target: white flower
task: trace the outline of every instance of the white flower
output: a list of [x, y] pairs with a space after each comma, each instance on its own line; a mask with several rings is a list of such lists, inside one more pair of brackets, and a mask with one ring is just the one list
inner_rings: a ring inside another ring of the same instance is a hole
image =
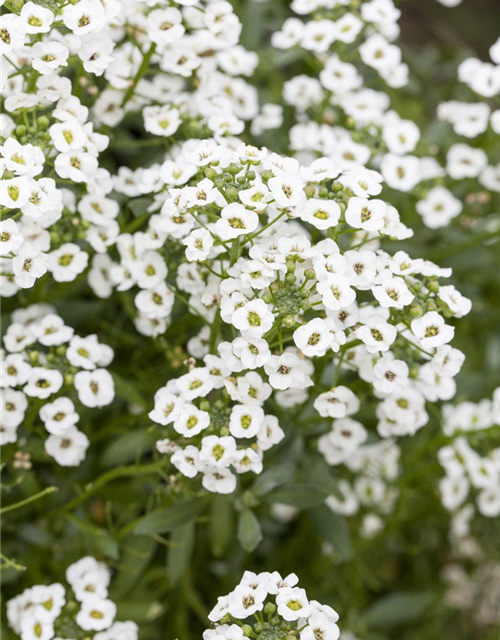
[[276, 597], [276, 602], [278, 609], [278, 614], [288, 621], [294, 621], [302, 618], [306, 619], [312, 614], [312, 608], [308, 600], [304, 589], [298, 588], [290, 588], [292, 589], [281, 591]]
[[16, 284], [22, 288], [31, 288], [35, 283], [37, 279], [44, 275], [47, 271], [46, 261], [43, 255], [30, 244], [24, 242], [19, 249], [16, 256], [13, 258], [12, 263]]
[[189, 438], [199, 434], [210, 425], [210, 415], [205, 411], [200, 410], [194, 405], [186, 403], [183, 406], [178, 416], [173, 423], [173, 427], [177, 433]]
[[397, 277], [384, 279], [382, 284], [376, 286], [372, 289], [374, 297], [376, 298], [382, 307], [389, 308], [402, 309], [413, 301], [414, 296], [410, 291], [403, 278]]
[[36, 42], [31, 49], [32, 57], [32, 67], [42, 75], [52, 75], [58, 68], [66, 66], [69, 55], [69, 51], [67, 47], [58, 42]]
[[52, 11], [40, 5], [30, 1], [25, 4], [24, 5], [19, 16], [15, 22], [16, 29], [25, 34], [36, 34], [49, 32], [54, 19], [54, 15]]
[[231, 317], [231, 323], [242, 332], [243, 337], [250, 339], [262, 337], [266, 332], [270, 330], [274, 322], [274, 317], [268, 306], [265, 302], [259, 299], [251, 301], [247, 303], [235, 310]]
[[388, 354], [379, 359], [374, 366], [374, 370], [375, 378], [373, 382], [374, 387], [379, 393], [388, 394], [401, 389], [408, 385], [409, 381], [408, 379], [409, 371], [407, 364], [401, 360], [397, 360]]
[[116, 605], [110, 600], [102, 598], [96, 595], [88, 595], [82, 602], [81, 608], [76, 616], [76, 623], [83, 629], [89, 631], [100, 631], [108, 628], [113, 622], [116, 612]]
[[74, 427], [79, 420], [79, 416], [76, 412], [73, 402], [68, 397], [59, 397], [54, 402], [45, 404], [39, 411], [40, 419], [44, 422], [46, 430], [51, 434], [59, 436], [64, 435], [69, 428]]
[[204, 488], [211, 492], [225, 494], [233, 493], [236, 487], [237, 481], [236, 476], [227, 469], [221, 469], [213, 468], [215, 469], [210, 469], [203, 472], [202, 484]]
[[18, 227], [15, 221], [11, 219], [0, 221], [0, 249], [1, 255], [9, 255], [10, 252], [16, 252], [24, 241], [23, 236], [19, 231]]
[[314, 407], [322, 417], [341, 418], [354, 414], [359, 410], [360, 404], [359, 400], [351, 390], [344, 386], [337, 386], [329, 391], [318, 396], [314, 403]]
[[242, 205], [238, 203], [231, 203], [223, 208], [221, 212], [221, 219], [215, 223], [215, 233], [224, 240], [228, 240], [233, 239], [245, 234], [255, 231], [258, 225], [258, 215], [254, 212], [247, 209]]
[[70, 426], [59, 435], [51, 434], [45, 442], [45, 451], [56, 460], [56, 462], [62, 466], [78, 466], [85, 458], [87, 449], [90, 443], [86, 435], [80, 431], [74, 426]]
[[317, 228], [322, 230], [334, 227], [338, 224], [341, 213], [339, 205], [335, 202], [327, 200], [323, 200], [312, 198], [308, 200], [303, 209], [301, 209], [300, 217], [304, 222], [308, 222]]
[[368, 352], [373, 353], [388, 351], [390, 347], [397, 337], [397, 329], [379, 316], [373, 315], [366, 320], [363, 326], [356, 329], [356, 337], [362, 340]]
[[52, 313], [49, 313], [41, 319], [31, 325], [31, 331], [33, 335], [39, 343], [45, 346], [55, 346], [64, 344], [70, 341], [75, 331], [70, 327], [66, 326], [61, 317]]
[[330, 310], [334, 310], [343, 309], [352, 305], [356, 298], [356, 293], [351, 287], [347, 278], [343, 275], [331, 274], [324, 280], [317, 283], [316, 288], [318, 292], [322, 297], [323, 305]]
[[256, 589], [243, 585], [238, 585], [235, 589], [229, 596], [228, 611], [233, 617], [244, 620], [263, 608], [267, 593], [264, 587], [257, 587]]
[[69, 282], [74, 280], [78, 275], [84, 271], [87, 266], [89, 257], [87, 253], [81, 250], [79, 246], [73, 243], [67, 243], [62, 245], [56, 250], [47, 254], [47, 267], [57, 282]]
[[115, 393], [113, 378], [106, 369], [96, 369], [92, 371], [81, 371], [75, 374], [74, 381], [74, 385], [78, 393], [78, 398], [83, 405], [91, 408], [98, 407], [107, 406], [113, 401]]
[[48, 398], [50, 395], [59, 391], [63, 384], [63, 376], [58, 370], [48, 369], [41, 367], [33, 367], [30, 372], [30, 376], [23, 391], [29, 396], [44, 399]]
[[411, 324], [412, 331], [417, 338], [419, 338], [421, 346], [425, 349], [430, 348], [437, 348], [451, 341], [454, 335], [454, 327], [445, 324], [444, 318], [434, 311], [425, 314], [421, 317], [413, 320]]
[[360, 228], [369, 231], [378, 231], [383, 228], [387, 205], [381, 200], [376, 199], [370, 200], [358, 197], [354, 197], [349, 199], [345, 215], [346, 222], [351, 226], [355, 228]]
[[96, 31], [102, 30], [105, 25], [105, 18], [103, 5], [97, 0], [81, 0], [76, 4], [65, 5], [62, 14], [62, 18], [64, 25], [76, 35], [81, 36]]
[[300, 632], [300, 640], [316, 640], [320, 638], [323, 640], [337, 640], [340, 635], [340, 631], [337, 625], [330, 620], [325, 614], [318, 612], [311, 615], [308, 620], [308, 625]]
[[185, 449], [179, 448], [171, 455], [170, 461], [183, 475], [190, 478], [194, 478], [199, 473], [200, 467], [199, 460], [200, 462], [199, 451], [195, 446], [189, 445], [184, 448]]
[[296, 354], [288, 352], [286, 352], [280, 356], [272, 356], [264, 368], [269, 377], [269, 383], [275, 389], [284, 390], [294, 388], [303, 389], [313, 384], [311, 378], [306, 372], [302, 362]]
[[96, 596], [101, 599], [107, 598], [111, 574], [107, 566], [103, 563], [90, 556], [86, 556], [68, 567], [66, 571], [66, 579], [74, 591], [76, 599], [81, 602], [89, 597]]
[[186, 247], [186, 258], [190, 261], [203, 261], [207, 259], [213, 246], [214, 242], [210, 233], [204, 229], [197, 229], [192, 231], [188, 237], [183, 240], [183, 243]]
[[252, 406], [248, 405], [238, 405], [234, 406], [231, 412], [229, 424], [229, 428], [232, 435], [237, 438], [251, 438], [257, 435], [261, 429], [265, 417], [264, 412], [259, 406]]
[[447, 304], [450, 310], [456, 318], [462, 318], [470, 312], [472, 307], [472, 302], [458, 291], [457, 291], [455, 287], [451, 285], [439, 287], [438, 297], [441, 301]]
[[147, 30], [149, 39], [153, 42], [156, 42], [159, 46], [170, 45], [177, 41], [183, 36], [185, 29], [182, 23], [182, 14], [178, 9], [171, 7], [163, 9], [156, 9], [149, 13], [147, 19]]
[[211, 467], [224, 468], [230, 465], [236, 452], [236, 442], [232, 436], [224, 436], [220, 437], [213, 435], [202, 438], [201, 449], [199, 455], [199, 461], [206, 463]]
[[173, 135], [177, 130], [181, 124], [181, 120], [179, 114], [179, 110], [174, 108], [155, 106], [150, 106], [143, 109], [144, 124], [146, 131], [155, 135], [167, 137]]

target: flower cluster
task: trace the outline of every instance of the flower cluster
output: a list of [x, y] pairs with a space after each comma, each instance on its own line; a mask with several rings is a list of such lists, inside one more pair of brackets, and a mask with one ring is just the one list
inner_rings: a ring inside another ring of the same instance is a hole
[[[314, 600], [309, 600], [304, 589], [298, 587], [298, 578], [294, 573], [282, 578], [278, 572], [265, 572], [258, 574], [246, 571], [240, 582], [230, 594], [218, 598], [217, 604], [208, 616], [215, 627], [206, 631], [203, 635], [204, 640], [242, 640], [246, 635], [257, 639], [274, 638], [285, 638], [307, 640], [322, 638], [326, 640], [338, 640], [340, 632], [337, 623], [339, 616], [330, 606], [321, 604]], [[272, 595], [276, 602], [267, 599]]]
[[108, 588], [112, 574], [105, 564], [87, 556], [69, 566], [66, 571], [66, 580], [71, 588], [68, 593], [62, 584], [39, 585], [26, 589], [18, 596], [7, 602], [7, 617], [10, 627], [23, 640], [50, 640], [54, 638], [89, 637], [89, 632], [95, 640], [138, 640], [138, 627], [133, 621], [115, 622], [116, 604], [108, 598]]
[[[171, 381], [155, 394], [155, 408], [148, 414], [152, 420], [162, 425], [172, 424], [177, 440], [165, 439], [158, 442], [157, 447], [160, 452], [170, 454], [172, 463], [185, 477], [192, 478], [201, 473], [203, 487], [209, 491], [219, 493], [231, 493], [235, 490], [237, 482], [231, 468], [239, 474], [249, 472], [260, 473], [263, 467], [262, 460], [263, 453], [279, 442], [285, 436], [275, 416], [265, 414], [262, 408], [264, 402], [271, 394], [271, 388], [256, 371], [251, 371], [239, 377], [233, 377], [223, 357], [208, 354], [204, 358], [205, 367], [196, 367], [184, 375]], [[211, 403], [207, 398], [213, 391], [215, 396]]]
[[[440, 483], [441, 496], [444, 507], [454, 513], [452, 532], [459, 536], [468, 536], [470, 528], [470, 521], [475, 514], [474, 501], [481, 515], [492, 519], [500, 515], [500, 447], [489, 447], [488, 434], [492, 427], [500, 425], [500, 388], [495, 391], [492, 400], [484, 400], [477, 404], [462, 402], [455, 406], [446, 404], [443, 408], [445, 433], [453, 438], [450, 444], [440, 449], [438, 453], [439, 460], [446, 474]], [[473, 441], [475, 435], [481, 449], [487, 449], [483, 456], [472, 446], [469, 440]]]
[[[109, 261], [107, 271], [122, 290], [137, 285], [141, 290], [134, 298], [139, 314], [135, 325], [149, 336], [164, 332], [176, 297], [184, 300], [191, 312], [210, 325], [188, 346], [194, 358], [206, 358], [204, 368], [192, 372], [160, 393], [154, 419], [164, 425], [172, 421], [178, 434], [196, 436], [211, 422], [207, 413], [192, 432], [180, 426], [187, 414], [178, 414], [184, 401], [191, 412], [191, 399], [205, 397], [215, 388], [224, 389], [228, 419], [213, 418], [216, 424], [231, 431], [227, 404], [230, 399], [256, 406], [255, 427], [245, 433], [256, 437], [265, 422], [260, 407], [274, 389], [276, 401], [284, 408], [303, 404], [312, 393], [315, 408], [323, 418], [344, 418], [358, 412], [360, 400], [348, 387], [331, 385], [321, 393], [320, 379], [312, 390], [315, 363], [337, 357], [338, 370], [333, 381], [342, 373], [356, 371], [381, 401], [377, 409], [379, 435], [385, 437], [411, 434], [426, 424], [425, 401], [449, 400], [455, 392], [453, 377], [458, 373], [464, 356], [449, 345], [455, 331], [444, 318], [464, 316], [471, 305], [452, 285], [440, 286], [436, 278], [452, 274], [427, 261], [411, 258], [402, 250], [392, 256], [378, 248], [378, 237], [406, 237], [409, 231], [400, 221], [396, 210], [374, 196], [380, 192], [382, 178], [377, 172], [361, 169], [340, 171], [330, 159], [317, 159], [309, 168], [301, 167], [297, 161], [241, 144], [235, 151], [206, 140], [177, 157], [177, 165], [188, 185], [171, 188], [157, 184], [163, 203], [159, 212], [150, 216], [148, 231], [119, 236], [120, 264]], [[164, 245], [169, 241], [184, 245], [185, 261], [176, 265], [175, 280], [170, 277]], [[101, 271], [90, 281], [96, 290], [104, 290], [105, 284]], [[172, 393], [184, 396], [173, 404], [177, 409], [168, 418], [163, 414], [173, 401]], [[199, 375], [195, 388], [185, 387]], [[165, 162], [172, 171], [171, 159]]]
[[[409, 192], [416, 196], [416, 208], [426, 226], [433, 229], [445, 226], [462, 212], [463, 204], [457, 196], [459, 181], [476, 178], [482, 187], [490, 191], [500, 191], [500, 169], [490, 164], [484, 149], [459, 142], [450, 146], [442, 160], [437, 157], [440, 150], [431, 138], [422, 137], [419, 128], [413, 121], [400, 117], [391, 106], [391, 100], [382, 82], [375, 82], [366, 68], [375, 69], [387, 84], [393, 87], [403, 86], [408, 80], [408, 68], [401, 60], [401, 50], [392, 42], [399, 34], [398, 20], [400, 13], [391, 0], [373, 0], [360, 3], [341, 2], [332, 7], [329, 2], [293, 2], [292, 9], [301, 15], [313, 13], [313, 19], [305, 23], [296, 18], [288, 18], [282, 30], [273, 34], [273, 45], [279, 49], [300, 48], [307, 61], [312, 56], [317, 76], [299, 75], [285, 82], [283, 99], [298, 111], [297, 123], [289, 131], [291, 148], [300, 156], [327, 155], [342, 167], [363, 164], [380, 170], [387, 185], [394, 190]], [[487, 102], [475, 103], [453, 100], [438, 105], [437, 118], [451, 123], [456, 133], [471, 139], [485, 133], [490, 124], [493, 134], [498, 134], [500, 127], [500, 110], [492, 111]], [[500, 85], [499, 46], [498, 41], [489, 49], [493, 65], [470, 57], [459, 66], [458, 78], [476, 93], [488, 99], [497, 94]]]
[[491, 625], [495, 628], [500, 624], [500, 563], [493, 561], [481, 562], [472, 572], [468, 572], [465, 568], [458, 564], [449, 564], [443, 572], [443, 580], [446, 586], [446, 592], [445, 596], [448, 606], [456, 610], [464, 612], [467, 616], [471, 616], [479, 627], [483, 627]]
[[[109, 196], [116, 180], [125, 182], [130, 171], [123, 167], [114, 180], [109, 171], [99, 166], [99, 154], [108, 147], [109, 137], [95, 131], [95, 125], [116, 126], [129, 111], [142, 109], [145, 131], [169, 139], [181, 128], [180, 137], [224, 136], [242, 133], [246, 120], [260, 118], [260, 129], [279, 125], [281, 119], [268, 104], [260, 115], [256, 91], [238, 75], [252, 75], [259, 58], [237, 44], [242, 27], [229, 2], [181, 2], [178, 9], [167, 3], [128, 2], [124, 11], [116, 0], [104, 4], [97, 0], [81, 0], [75, 3], [52, 2], [49, 7], [27, 1], [18, 12], [2, 15], [3, 88], [5, 112], [2, 116], [0, 207], [3, 215], [0, 231], [3, 296], [12, 296], [21, 288], [31, 288], [48, 270], [57, 282], [70, 282], [86, 269], [91, 253], [104, 254], [119, 235], [119, 203]], [[147, 68], [142, 62], [154, 65], [155, 75], [153, 81], [142, 77]], [[99, 77], [104, 75], [109, 87], [101, 91]], [[125, 36], [135, 32], [138, 44]], [[72, 76], [77, 86], [72, 94]], [[188, 80], [197, 88], [192, 93]], [[93, 103], [90, 109], [83, 102]]]
[[2, 413], [0, 430], [3, 444], [16, 442], [18, 437], [17, 430], [25, 421], [29, 404], [37, 412], [49, 435], [45, 443], [45, 451], [62, 466], [77, 466], [84, 460], [89, 443], [87, 436], [76, 427], [80, 417], [74, 405], [77, 401], [85, 407], [93, 408], [107, 406], [114, 400], [114, 384], [112, 376], [105, 368], [113, 359], [113, 350], [108, 346], [99, 342], [96, 335], [90, 335], [84, 338], [76, 335], [50, 305], [36, 304], [24, 309], [18, 309], [12, 315], [12, 322], [7, 328], [3, 341], [7, 353], [3, 353], [0, 375]]
[[400, 449], [392, 440], [384, 440], [371, 444], [360, 444], [366, 437], [366, 432], [361, 424], [349, 419], [335, 421], [333, 431], [319, 439], [318, 448], [330, 465], [335, 466], [343, 463], [350, 474], [350, 479], [341, 479], [338, 483], [338, 495], [330, 495], [325, 502], [333, 512], [346, 516], [352, 516], [362, 511], [361, 534], [366, 537], [373, 537], [383, 528], [383, 520], [394, 508], [398, 493], [395, 482], [399, 474], [399, 465]]

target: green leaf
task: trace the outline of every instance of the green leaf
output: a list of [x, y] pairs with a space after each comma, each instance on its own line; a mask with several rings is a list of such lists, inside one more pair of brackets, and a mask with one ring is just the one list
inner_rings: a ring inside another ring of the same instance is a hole
[[121, 600], [128, 595], [137, 583], [151, 559], [157, 547], [157, 543], [150, 536], [128, 536], [123, 546], [122, 557], [120, 563], [120, 569], [112, 583], [112, 589], [113, 599]]
[[101, 464], [106, 467], [110, 467], [135, 461], [142, 455], [152, 450], [159, 435], [146, 429], [140, 429], [120, 436], [113, 440], [109, 447], [104, 452], [101, 459]]
[[171, 586], [176, 586], [184, 574], [189, 565], [193, 550], [195, 537], [195, 523], [191, 522], [173, 530], [170, 539], [171, 546], [168, 553], [167, 560], [167, 572]]
[[120, 375], [113, 371], [110, 371], [115, 385], [115, 391], [117, 396], [128, 402], [135, 403], [145, 408], [149, 408], [149, 403], [139, 392], [134, 384], [121, 377]]
[[233, 510], [231, 497], [222, 495], [214, 495], [211, 500], [210, 515], [209, 521], [210, 539], [212, 554], [216, 557], [222, 557], [230, 545], [233, 535]]
[[349, 560], [353, 555], [350, 533], [349, 529], [343, 519], [337, 514], [333, 512], [324, 504], [313, 509], [310, 513], [313, 522], [318, 533], [323, 539], [323, 540], [331, 545], [338, 556], [343, 560]]
[[152, 199], [143, 197], [144, 198], [139, 198], [130, 202], [128, 205], [129, 208], [135, 217], [138, 217], [144, 214], [151, 205], [153, 201]]
[[195, 520], [207, 505], [206, 499], [199, 498], [188, 501], [181, 502], [156, 510], [145, 516], [139, 521], [134, 530], [135, 534], [165, 533], [169, 532], [183, 525]]
[[257, 518], [251, 510], [246, 509], [241, 512], [238, 524], [238, 529], [237, 536], [242, 548], [246, 551], [251, 552], [255, 549], [263, 538], [260, 524]]
[[329, 465], [322, 459], [315, 456], [313, 459], [311, 455], [309, 466], [308, 464], [308, 478], [312, 484], [318, 485], [327, 491], [329, 495], [333, 495], [341, 499], [344, 496], [340, 493], [336, 479], [331, 476]]
[[383, 597], [378, 600], [370, 607], [365, 612], [365, 620], [368, 625], [373, 626], [388, 626], [406, 623], [419, 618], [433, 601], [435, 596], [429, 591], [425, 592], [405, 592], [393, 593]]
[[311, 508], [324, 502], [325, 498], [329, 495], [328, 491], [318, 485], [303, 483], [294, 483], [283, 486], [279, 489], [268, 494], [267, 499], [274, 503], [281, 503], [297, 507], [303, 509]]
[[120, 555], [119, 546], [117, 542], [109, 532], [87, 521], [68, 514], [65, 515], [66, 519], [73, 525], [87, 535], [86, 538], [91, 546], [104, 555], [114, 560], [118, 559]]
[[292, 463], [285, 463], [269, 469], [260, 474], [254, 483], [250, 490], [253, 495], [257, 496], [261, 496], [265, 495], [281, 485], [287, 483], [293, 477], [295, 470], [295, 465]]

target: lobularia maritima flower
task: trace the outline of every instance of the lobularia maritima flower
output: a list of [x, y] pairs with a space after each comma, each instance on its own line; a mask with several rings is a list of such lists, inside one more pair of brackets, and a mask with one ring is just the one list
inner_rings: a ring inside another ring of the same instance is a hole
[[246, 570], [240, 582], [230, 594], [218, 598], [216, 605], [208, 616], [214, 627], [206, 630], [203, 635], [203, 640], [241, 640], [248, 636], [256, 638], [283, 637], [304, 640], [313, 640], [321, 637], [327, 640], [338, 640], [340, 633], [337, 623], [339, 617], [335, 610], [314, 600], [309, 600], [305, 591], [298, 586], [298, 577], [294, 574], [290, 574], [284, 578], [277, 572], [264, 572], [257, 574]]
[[[115, 177], [99, 164], [99, 155], [109, 146], [109, 136], [97, 132], [97, 127], [116, 127], [129, 112], [142, 110], [145, 132], [168, 139], [177, 133], [183, 137], [219, 137], [242, 134], [247, 122], [259, 118], [259, 131], [281, 123], [281, 114], [269, 104], [259, 108], [256, 89], [240, 76], [252, 76], [259, 58], [239, 45], [241, 25], [230, 3], [222, 0], [207, 3], [195, 0], [172, 6], [167, 2], [147, 3], [136, 0], [125, 3], [116, 1], [82, 0], [71, 3], [54, 2], [47, 7], [28, 1], [17, 14], [8, 7], [2, 17], [2, 51], [4, 55], [2, 79], [3, 106], [0, 154], [1, 166], [0, 206], [4, 218], [0, 231], [3, 296], [13, 296], [19, 289], [32, 288], [48, 271], [57, 282], [74, 281], [88, 266], [90, 254], [98, 257], [117, 242], [119, 204], [110, 194], [114, 186], [126, 188], [129, 170], [123, 166]], [[143, 58], [155, 72], [152, 79], [144, 78]], [[126, 36], [133, 31], [141, 32], [140, 46]], [[155, 180], [155, 170], [144, 170], [148, 180]], [[73, 85], [69, 71], [74, 71], [78, 80]], [[101, 90], [100, 77], [108, 84]]]
[[[470, 524], [477, 510], [484, 517], [495, 518], [500, 515], [500, 447], [495, 447], [494, 427], [500, 425], [500, 388], [496, 388], [492, 400], [486, 399], [476, 404], [471, 402], [462, 402], [456, 405], [444, 405], [443, 410], [443, 430], [450, 439], [450, 443], [438, 450], [438, 458], [446, 476], [440, 481], [440, 490], [443, 506], [452, 513], [451, 534], [456, 537], [467, 537], [470, 533]], [[479, 434], [483, 436], [479, 442], [482, 447], [478, 450], [472, 445], [473, 436]], [[491, 433], [491, 442], [487, 437]]]
[[[201, 471], [203, 486], [212, 491], [233, 492], [237, 478], [228, 470], [261, 472], [263, 452], [280, 441], [284, 434], [275, 417], [262, 410], [271, 395], [280, 407], [289, 409], [310, 401], [323, 418], [344, 419], [357, 413], [361, 400], [348, 387], [338, 384], [341, 378], [356, 373], [377, 400], [378, 433], [382, 438], [413, 434], [427, 423], [426, 401], [449, 400], [455, 393], [454, 377], [459, 371], [464, 356], [449, 344], [455, 333], [447, 318], [461, 317], [470, 311], [470, 302], [451, 285], [439, 286], [438, 277], [449, 277], [452, 272], [398, 250], [393, 256], [380, 248], [381, 238], [405, 238], [409, 233], [395, 209], [379, 198], [357, 196], [350, 186], [364, 180], [365, 169], [342, 170], [325, 157], [303, 168], [298, 161], [242, 144], [233, 149], [209, 141], [184, 143], [165, 163], [179, 167], [185, 185], [160, 171], [154, 189], [156, 202], [145, 232], [118, 235], [119, 262], [107, 259], [108, 289], [96, 271], [89, 280], [96, 293], [135, 288], [136, 328], [151, 337], [166, 332], [176, 296], [205, 324], [197, 340], [187, 344], [194, 360], [187, 373], [158, 391], [150, 418], [164, 427], [172, 424], [160, 446], [183, 475], [195, 478]], [[173, 266], [163, 248], [167, 240], [184, 245], [185, 260]], [[336, 364], [329, 381], [314, 372], [332, 362]], [[382, 182], [382, 175], [370, 170], [369, 178], [375, 186]], [[143, 179], [138, 171], [134, 177], [139, 185]]]
[[95, 640], [138, 640], [138, 625], [131, 621], [115, 621], [116, 611], [116, 604], [108, 598], [108, 589], [112, 573], [105, 564], [88, 555], [70, 566], [66, 569], [66, 580], [70, 586], [68, 591], [60, 582], [48, 585], [38, 585], [24, 590], [21, 594], [7, 602], [7, 617], [10, 628], [23, 640], [51, 640], [56, 637], [65, 638], [72, 636], [88, 636], [90, 633]]
[[85, 458], [89, 442], [88, 436], [77, 428], [80, 417], [77, 408], [79, 404], [91, 408], [108, 406], [113, 400], [115, 394], [113, 378], [106, 368], [112, 361], [114, 354], [110, 347], [99, 342], [96, 335], [90, 335], [84, 338], [75, 335], [74, 330], [65, 323], [52, 306], [45, 304], [34, 304], [27, 308], [14, 310], [11, 324], [7, 327], [3, 340], [5, 349], [0, 367], [1, 406], [0, 431], [2, 445], [17, 442], [19, 428], [24, 430], [30, 426], [25, 419], [29, 405], [33, 406], [49, 435], [45, 442], [45, 450], [60, 466], [78, 466]]
[[[344, 168], [362, 164], [380, 170], [387, 185], [392, 189], [412, 194], [425, 225], [433, 229], [446, 226], [462, 212], [460, 181], [467, 177], [477, 180], [480, 188], [496, 192], [500, 191], [500, 168], [489, 163], [485, 151], [459, 141], [448, 149], [443, 163], [433, 137], [426, 138], [413, 121], [401, 117], [392, 107], [387, 87], [400, 88], [408, 84], [409, 72], [396, 41], [400, 32], [398, 21], [401, 13], [392, 0], [372, 0], [360, 3], [334, 3], [319, 0], [312, 2], [293, 2], [291, 7], [300, 17], [287, 18], [280, 31], [273, 33], [272, 44], [277, 49], [301, 49], [305, 55], [311, 57], [318, 70], [317, 76], [299, 75], [285, 81], [283, 100], [297, 111], [297, 122], [289, 131], [291, 148], [301, 157], [326, 155]], [[458, 80], [470, 87], [476, 96], [485, 96], [485, 102], [466, 102], [451, 100], [438, 106], [436, 118], [449, 122], [458, 135], [471, 139], [483, 134], [496, 135], [500, 130], [500, 110], [493, 111], [486, 100], [497, 94], [500, 86], [500, 45], [498, 41], [490, 47], [491, 63], [469, 57], [458, 68]], [[448, 7], [459, 3], [455, 0], [442, 0]]]

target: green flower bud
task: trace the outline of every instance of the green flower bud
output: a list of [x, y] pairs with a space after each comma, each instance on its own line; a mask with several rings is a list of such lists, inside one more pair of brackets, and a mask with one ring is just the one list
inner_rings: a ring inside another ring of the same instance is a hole
[[265, 170], [261, 175], [262, 180], [264, 183], [268, 183], [266, 182], [273, 177], [273, 175], [272, 171], [268, 170]]
[[228, 168], [227, 170], [232, 176], [236, 175], [241, 171], [241, 167], [238, 165], [234, 163], [231, 163]]
[[259, 622], [254, 625], [254, 630], [257, 634], [258, 633], [262, 632], [264, 628], [262, 624], [262, 623]]
[[218, 189], [222, 189], [225, 185], [224, 181], [222, 177], [218, 177], [214, 182], [215, 185]]
[[37, 122], [40, 129], [45, 130], [49, 127], [50, 123], [50, 121], [48, 117], [44, 115], [38, 117]]
[[249, 636], [253, 635], [253, 630], [251, 626], [247, 624], [246, 624], [241, 627], [242, 632], [245, 637], [249, 637]]
[[344, 187], [343, 186], [341, 182], [337, 181], [335, 181], [332, 186], [332, 187], [335, 192], [339, 192], [342, 191]]
[[292, 316], [287, 316], [285, 317], [284, 317], [282, 322], [284, 327], [290, 328], [294, 326], [295, 324], [295, 318]]
[[205, 177], [211, 180], [215, 180], [216, 179], [218, 174], [217, 173], [215, 169], [211, 167], [209, 167], [205, 169], [204, 173]]
[[27, 129], [25, 125], [21, 124], [16, 127], [15, 132], [16, 136], [21, 137], [26, 135], [27, 131]]
[[272, 304], [273, 302], [273, 297], [271, 293], [267, 292], [262, 296], [263, 301], [267, 304]]
[[228, 436], [230, 435], [230, 431], [228, 427], [221, 427], [220, 430], [220, 435], [223, 436]]
[[225, 172], [227, 173], [222, 174], [224, 175], [222, 176], [225, 183], [231, 183], [233, 180], [233, 176], [229, 173]]
[[436, 302], [432, 299], [431, 299], [427, 301], [426, 307], [426, 311], [435, 311], [437, 310], [437, 306]]
[[428, 285], [428, 290], [433, 293], [437, 293], [439, 290], [440, 286], [438, 281], [436, 280], [431, 280]]
[[202, 400], [199, 406], [200, 410], [209, 412], [208, 411], [210, 410], [210, 403], [206, 400]]
[[249, 171], [247, 174], [247, 179], [251, 181], [255, 180], [256, 176], [256, 175], [255, 171]]
[[267, 615], [272, 615], [276, 612], [277, 608], [275, 604], [271, 602], [267, 602], [264, 608], [264, 613]]
[[423, 310], [421, 306], [416, 304], [414, 304], [409, 308], [410, 314], [413, 318], [417, 318], [423, 315]]
[[287, 275], [285, 277], [285, 281], [289, 284], [293, 284], [297, 281], [297, 277], [292, 273], [287, 273]]
[[238, 190], [234, 187], [228, 187], [225, 192], [227, 197], [232, 201], [234, 201], [238, 200]]
[[305, 186], [304, 191], [305, 193], [308, 198], [310, 198], [314, 197], [316, 190], [313, 184], [309, 183]]

